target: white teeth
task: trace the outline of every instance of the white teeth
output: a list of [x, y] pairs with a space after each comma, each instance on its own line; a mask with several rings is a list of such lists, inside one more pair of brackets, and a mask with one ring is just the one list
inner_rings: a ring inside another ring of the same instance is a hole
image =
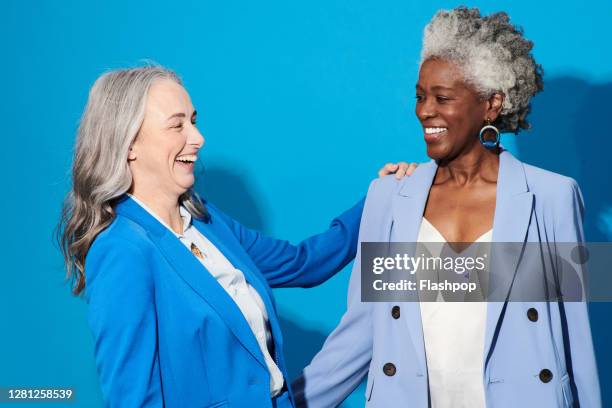
[[176, 160], [178, 161], [185, 162], [193, 163], [194, 162], [197, 160], [197, 155], [181, 155], [183, 156], [178, 156]]
[[428, 134], [434, 134], [443, 132], [447, 130], [447, 128], [435, 128], [427, 127], [429, 128], [425, 128], [425, 133]]

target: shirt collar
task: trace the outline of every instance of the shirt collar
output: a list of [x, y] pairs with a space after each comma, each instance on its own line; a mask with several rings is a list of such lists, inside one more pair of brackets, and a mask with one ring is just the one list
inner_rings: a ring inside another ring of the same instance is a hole
[[192, 223], [192, 217], [191, 213], [187, 210], [187, 208], [182, 205], [181, 205], [179, 209], [181, 217], [183, 220], [183, 231], [182, 235], [184, 235], [187, 230], [191, 227]]
[[127, 193], [127, 195], [145, 210], [159, 222], [165, 227], [174, 235], [178, 238], [182, 238], [187, 230], [188, 230], [192, 223], [192, 217], [188, 210], [182, 205], [181, 205], [179, 209], [180, 215], [183, 221], [183, 226], [182, 233], [178, 234], [173, 230], [145, 204], [140, 200], [131, 194]]

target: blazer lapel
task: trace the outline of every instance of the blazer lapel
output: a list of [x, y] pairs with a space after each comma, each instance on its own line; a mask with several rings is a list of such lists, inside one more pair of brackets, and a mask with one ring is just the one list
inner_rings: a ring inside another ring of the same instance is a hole
[[[504, 150], [500, 155], [500, 163], [496, 196], [496, 206], [493, 225], [493, 242], [503, 242], [522, 243], [522, 245], [495, 245], [493, 251], [490, 269], [494, 273], [489, 278], [489, 299], [506, 299], [510, 291], [523, 247], [525, 243], [533, 207], [533, 195], [528, 189], [523, 165], [508, 152]], [[416, 242], [429, 191], [437, 170], [436, 162], [432, 161], [418, 167], [411, 177], [407, 178], [393, 202], [393, 235], [390, 240], [394, 242]], [[421, 360], [422, 367], [426, 367], [419, 301], [415, 300], [405, 305], [406, 313], [402, 310], [402, 315], [408, 326], [413, 343]], [[505, 302], [488, 302], [485, 335], [485, 362], [488, 362], [495, 339], [495, 334], [504, 306]]]
[[[243, 273], [247, 282], [258, 292], [264, 303], [268, 316], [268, 320], [275, 345], [276, 356], [272, 356], [282, 370], [285, 370], [284, 354], [282, 352], [282, 347], [283, 341], [281, 328], [277, 318], [274, 302], [266, 280], [260, 275], [254, 272], [257, 268], [245, 254], [237, 239], [228, 231], [223, 228], [215, 227], [214, 217], [210, 223], [204, 223], [198, 220], [194, 220], [195, 224], [199, 231], [207, 237], [223, 254], [234, 267]], [[254, 340], [252, 331], [249, 326], [249, 332]], [[285, 377], [289, 378], [285, 371]], [[264, 364], [266, 360], [261, 360]], [[261, 352], [257, 353], [261, 356]]]
[[[391, 242], [398, 242], [413, 243], [417, 241], [419, 230], [430, 188], [437, 170], [437, 166], [434, 160], [419, 166], [411, 176], [404, 179], [405, 181], [398, 194], [394, 198], [392, 206], [392, 214], [393, 222]], [[404, 303], [401, 315], [408, 326], [410, 336], [423, 372], [426, 372], [426, 360], [419, 300], [417, 296], [412, 301]]]
[[496, 197], [496, 206], [493, 227], [493, 242], [498, 243], [492, 246], [488, 294], [487, 316], [484, 357], [486, 366], [490, 357], [496, 337], [496, 330], [503, 318], [502, 313], [509, 295], [511, 288], [525, 244], [533, 207], [533, 194], [529, 192], [523, 165], [507, 151], [502, 151], [500, 158], [500, 163]]
[[240, 270], [244, 275], [246, 280], [259, 294], [263, 301], [267, 311], [274, 338], [277, 342], [281, 343], [282, 337], [275, 315], [275, 306], [267, 282], [263, 276], [254, 272], [255, 266], [249, 258], [245, 256], [244, 251], [235, 237], [221, 228], [215, 228], [213, 225], [215, 221], [213, 218], [212, 223], [204, 223], [198, 220], [194, 220], [196, 228], [203, 234], [213, 243], [235, 268]]
[[[244, 347], [265, 367], [267, 367], [262, 353], [249, 325], [237, 305], [213, 276], [173, 234], [133, 200], [127, 198], [118, 205], [116, 211], [138, 223], [146, 229], [150, 238], [159, 249], [165, 258], [179, 276], [205, 301], [217, 312]], [[226, 257], [228, 254], [217, 238], [214, 243]]]

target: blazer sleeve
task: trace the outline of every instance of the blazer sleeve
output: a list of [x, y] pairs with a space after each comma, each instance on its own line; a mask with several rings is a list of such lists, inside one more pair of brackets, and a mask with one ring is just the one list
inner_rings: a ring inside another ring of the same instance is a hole
[[[326, 340], [322, 348], [304, 370], [301, 376], [292, 385], [297, 407], [336, 407], [356, 388], [367, 373], [372, 356], [373, 342], [373, 332], [371, 310], [370, 305], [361, 301], [361, 245], [358, 244], [357, 256], [353, 265], [349, 286], [347, 301], [347, 309], [340, 322]], [[370, 205], [378, 180], [374, 180], [370, 185], [361, 223], [361, 229], [359, 243], [365, 240], [364, 234], [367, 229], [363, 226], [369, 222]]]
[[88, 301], [88, 322], [94, 337], [95, 347], [95, 359], [105, 404], [110, 407], [162, 407], [163, 403], [157, 347], [156, 318], [153, 283], [147, 255], [128, 240], [110, 242], [110, 240], [93, 246], [88, 255], [85, 270], [87, 275], [86, 297]]
[[[575, 406], [586, 407], [601, 407], [601, 396], [587, 307], [587, 302], [565, 302], [560, 305], [560, 312], [564, 314], [567, 325], [566, 347], [569, 342], [569, 350], [566, 350], [566, 356], [569, 352], [571, 365], [568, 369], [573, 377], [578, 404]], [[584, 243], [583, 222], [584, 203], [580, 189], [574, 180], [570, 178], [569, 185], [564, 190], [563, 196], [558, 201], [558, 212], [555, 216], [555, 241], [561, 243]]]
[[246, 228], [238, 222], [229, 217], [210, 204], [206, 205], [215, 211], [210, 215], [218, 215], [227, 224], [271, 287], [312, 287], [322, 283], [344, 268], [355, 256], [359, 226], [364, 200], [362, 199], [349, 209], [333, 220], [327, 230], [306, 239], [295, 245], [287, 241], [268, 237], [257, 231]]

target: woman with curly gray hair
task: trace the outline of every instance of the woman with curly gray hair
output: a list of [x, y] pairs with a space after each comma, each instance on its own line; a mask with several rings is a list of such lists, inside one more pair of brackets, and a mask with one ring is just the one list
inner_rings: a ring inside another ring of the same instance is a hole
[[[298, 404], [319, 407], [337, 406], [367, 374], [366, 405], [373, 407], [551, 407], [601, 407], [598, 379], [585, 301], [568, 301], [537, 291], [538, 275], [547, 259], [536, 248], [547, 249], [556, 257], [557, 243], [582, 243], [582, 196], [575, 180], [521, 163], [498, 144], [501, 132], [517, 133], [530, 127], [527, 121], [532, 96], [543, 89], [542, 70], [531, 55], [532, 43], [510, 22], [507, 14], [502, 12], [483, 17], [477, 9], [460, 8], [438, 12], [425, 28], [419, 77], [416, 86], [416, 115], [421, 124], [430, 162], [419, 166], [411, 178], [399, 181], [387, 177], [371, 183], [362, 217], [358, 245], [376, 242], [414, 243], [406, 248], [424, 248], [433, 256], [450, 253], [457, 257], [485, 242], [513, 243], [506, 254], [499, 251], [500, 246], [483, 245], [485, 256], [491, 253], [488, 274], [443, 274], [438, 268], [436, 282], [453, 275], [455, 281], [480, 283], [481, 297], [450, 291], [423, 292], [421, 277], [433, 278], [424, 267], [414, 269], [415, 292], [401, 296], [392, 287], [375, 302], [366, 302], [372, 289], [381, 290], [381, 280], [371, 280], [370, 254], [362, 258], [359, 250], [350, 282], [347, 311], [338, 326], [294, 386]], [[395, 283], [392, 275], [378, 275], [386, 282]], [[525, 288], [530, 290], [529, 299], [523, 296]], [[553, 275], [558, 272], [553, 262]]]

